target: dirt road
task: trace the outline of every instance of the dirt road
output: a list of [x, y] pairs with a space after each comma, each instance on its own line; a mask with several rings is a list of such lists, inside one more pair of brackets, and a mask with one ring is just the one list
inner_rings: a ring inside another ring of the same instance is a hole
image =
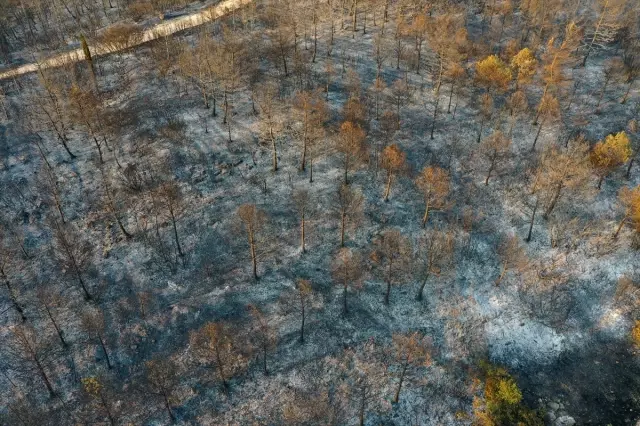
[[[219, 4], [192, 14], [160, 23], [151, 28], [144, 30], [141, 35], [125, 45], [114, 45], [100, 44], [89, 46], [92, 56], [102, 56], [132, 47], [162, 37], [215, 20], [254, 1], [252, 0], [224, 0]], [[80, 61], [85, 59], [82, 49], [78, 49], [54, 55], [39, 62], [24, 65], [0, 73], [0, 80], [9, 78], [37, 71], [39, 67], [47, 68], [59, 66]]]

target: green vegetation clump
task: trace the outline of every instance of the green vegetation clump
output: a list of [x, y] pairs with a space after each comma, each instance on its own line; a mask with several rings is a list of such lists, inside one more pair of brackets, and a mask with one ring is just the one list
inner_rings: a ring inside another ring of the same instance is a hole
[[539, 412], [531, 409], [522, 403], [522, 394], [516, 382], [504, 368], [486, 363], [482, 365], [484, 380], [484, 388], [481, 396], [476, 396], [473, 403], [474, 413], [474, 426], [498, 426], [502, 425], [533, 426], [540, 426], [545, 425]]

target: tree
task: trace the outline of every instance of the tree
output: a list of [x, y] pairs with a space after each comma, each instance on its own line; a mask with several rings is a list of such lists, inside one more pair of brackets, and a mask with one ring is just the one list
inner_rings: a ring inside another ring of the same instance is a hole
[[454, 252], [454, 239], [452, 233], [437, 230], [433, 230], [418, 240], [418, 249], [416, 261], [416, 274], [421, 283], [415, 299], [419, 301], [423, 300], [424, 289], [429, 279], [432, 275], [439, 276], [445, 274], [452, 265]]
[[295, 38], [295, 31], [292, 25], [293, 21], [287, 19], [286, 14], [279, 10], [278, 5], [274, 5], [265, 9], [265, 14], [264, 18], [267, 28], [267, 35], [271, 43], [269, 55], [274, 63], [281, 62], [285, 76], [289, 76], [288, 64], [287, 60], [292, 50], [294, 50], [296, 45]]
[[339, 141], [336, 147], [337, 151], [343, 155], [344, 175], [344, 183], [349, 185], [348, 174], [349, 170], [355, 165], [361, 162], [366, 152], [365, 142], [366, 134], [364, 130], [360, 126], [349, 121], [346, 121], [340, 126]]
[[175, 423], [176, 417], [173, 411], [172, 405], [175, 401], [176, 388], [178, 387], [180, 379], [178, 369], [175, 361], [170, 358], [158, 358], [145, 362], [146, 382], [143, 391], [150, 394], [160, 397], [172, 423]]
[[30, 376], [36, 375], [41, 379], [51, 397], [55, 396], [55, 392], [48, 372], [48, 366], [54, 353], [51, 349], [47, 339], [30, 325], [23, 324], [10, 327], [11, 337], [3, 348], [5, 351], [5, 358], [10, 362], [15, 361], [16, 365], [12, 365], [12, 369], [18, 373]]
[[[553, 37], [548, 40], [542, 59], [542, 79], [545, 84], [542, 96], [542, 99], [548, 93], [551, 88], [558, 89], [567, 84], [569, 79], [566, 75], [566, 70], [574, 63], [574, 59], [572, 55], [578, 47], [581, 36], [581, 32], [577, 25], [573, 22], [569, 22], [565, 28], [564, 36], [560, 45], [557, 45], [557, 38]], [[537, 111], [536, 116], [533, 121], [533, 125], [537, 125], [540, 111]]]
[[8, 275], [7, 267], [9, 264], [9, 257], [12, 255], [2, 246], [0, 246], [0, 280], [4, 285], [7, 290], [8, 295], [12, 305], [17, 314], [18, 314], [24, 323], [27, 319], [27, 318], [22, 305], [17, 298], [17, 292]]
[[119, 213], [119, 209], [114, 192], [111, 185], [109, 177], [106, 174], [104, 167], [100, 166], [100, 170], [102, 178], [104, 191], [104, 195], [105, 199], [104, 201], [106, 210], [111, 213], [123, 235], [128, 239], [132, 238], [133, 235], [125, 228], [123, 220]]
[[490, 94], [494, 91], [503, 91], [507, 89], [512, 79], [512, 71], [497, 55], [491, 55], [476, 63], [475, 69], [476, 71], [476, 79], [481, 86]]
[[257, 244], [258, 240], [257, 235], [261, 230], [266, 220], [266, 213], [263, 211], [257, 208], [255, 204], [243, 204], [237, 209], [237, 214], [246, 232], [249, 245], [249, 249], [251, 257], [253, 275], [256, 280], [258, 279], [257, 266], [258, 259]]
[[364, 426], [367, 410], [381, 411], [388, 406], [385, 402], [384, 385], [387, 379], [386, 366], [378, 359], [375, 341], [371, 339], [365, 343], [354, 348], [347, 348], [342, 355], [335, 360], [339, 369], [338, 388], [340, 393], [339, 401], [349, 401], [344, 405], [345, 417], [354, 415], [358, 417], [359, 426]]
[[632, 153], [628, 136], [624, 131], [618, 133], [609, 135], [603, 141], [599, 141], [593, 148], [590, 155], [590, 160], [595, 173], [599, 178], [597, 186], [600, 190], [603, 180], [618, 167], [628, 161]]
[[399, 148], [397, 144], [393, 144], [384, 148], [382, 155], [382, 167], [387, 171], [387, 182], [383, 198], [385, 202], [387, 202], [390, 194], [392, 181], [395, 176], [396, 175], [404, 170], [406, 166], [406, 154]]
[[244, 367], [245, 361], [244, 357], [239, 351], [236, 335], [227, 324], [220, 322], [207, 322], [203, 327], [190, 333], [189, 347], [196, 359], [206, 365], [210, 365], [215, 369], [218, 380], [221, 382], [225, 389], [229, 388], [228, 380], [236, 374]]
[[479, 113], [480, 117], [480, 125], [476, 142], [480, 143], [483, 133], [484, 127], [487, 121], [489, 121], [493, 115], [494, 111], [494, 101], [492, 97], [487, 93], [480, 96], [480, 109]]
[[105, 321], [103, 312], [98, 309], [88, 309], [82, 316], [82, 327], [86, 333], [90, 336], [91, 339], [96, 339], [100, 346], [100, 347], [104, 354], [108, 369], [112, 369], [113, 368], [106, 345], [105, 332]]
[[343, 291], [343, 313], [346, 315], [348, 311], [347, 297], [349, 290], [356, 291], [362, 288], [364, 276], [364, 262], [362, 257], [359, 253], [347, 248], [341, 248], [334, 259], [332, 266], [332, 274], [335, 284], [341, 286]]
[[510, 119], [509, 130], [507, 134], [507, 138], [511, 138], [516, 121], [516, 120], [526, 112], [528, 107], [528, 103], [526, 95], [524, 91], [518, 90], [511, 95], [507, 100], [507, 105], [509, 109]]
[[344, 248], [345, 240], [346, 229], [356, 227], [360, 222], [363, 215], [364, 197], [360, 191], [344, 184], [340, 184], [333, 198], [332, 208], [340, 222], [340, 246]]
[[524, 48], [511, 58], [511, 67], [516, 74], [516, 91], [518, 91], [521, 86], [528, 84], [536, 73], [537, 61], [532, 51], [528, 48]]
[[63, 299], [59, 293], [49, 286], [45, 287], [43, 286], [38, 289], [37, 294], [37, 298], [54, 328], [63, 348], [68, 348], [68, 343], [64, 336], [64, 332], [62, 329], [55, 311], [60, 310], [63, 306]]
[[379, 238], [374, 242], [375, 248], [371, 255], [371, 259], [378, 268], [386, 285], [386, 290], [384, 298], [385, 305], [389, 305], [391, 288], [393, 285], [397, 285], [405, 283], [410, 270], [411, 250], [411, 245], [409, 239], [401, 234], [399, 230], [389, 229], [382, 232]]
[[602, 48], [615, 40], [616, 36], [622, 25], [622, 14], [626, 11], [627, 0], [599, 0], [593, 4], [596, 10], [597, 18], [593, 25], [586, 34], [587, 39], [583, 47], [586, 51], [582, 64], [584, 66], [586, 66], [587, 60], [592, 52], [596, 48]]
[[290, 290], [284, 293], [280, 300], [280, 306], [282, 311], [286, 314], [293, 312], [299, 313], [300, 319], [300, 330], [299, 341], [304, 344], [305, 338], [305, 329], [308, 318], [311, 312], [318, 309], [322, 304], [322, 297], [314, 291], [311, 281], [301, 278], [296, 280], [294, 287]]
[[558, 201], [567, 192], [572, 195], [578, 194], [585, 189], [585, 185], [589, 176], [589, 148], [582, 137], [578, 137], [570, 142], [567, 148], [562, 150], [554, 146], [547, 147], [543, 153], [538, 167], [537, 190], [541, 197], [542, 203], [545, 207], [543, 218], [547, 219], [556, 206]]
[[399, 373], [398, 384], [393, 400], [394, 404], [399, 402], [400, 394], [405, 380], [412, 372], [412, 370], [422, 367], [428, 367], [432, 364], [430, 345], [427, 338], [417, 332], [404, 334], [394, 334], [393, 339], [393, 352], [394, 358], [398, 365], [397, 373]]
[[416, 180], [416, 185], [423, 195], [425, 203], [425, 212], [422, 219], [422, 226], [425, 227], [428, 220], [431, 209], [439, 209], [444, 207], [446, 198], [449, 193], [450, 180], [449, 175], [445, 170], [435, 166], [425, 166]]
[[114, 415], [112, 405], [107, 396], [102, 382], [98, 377], [90, 376], [91, 377], [86, 377], [81, 380], [83, 390], [91, 399], [97, 403], [106, 416], [111, 426], [116, 426], [116, 419]]
[[483, 158], [489, 165], [485, 182], [485, 186], [488, 185], [490, 177], [497, 166], [509, 156], [511, 145], [511, 139], [506, 136], [500, 131], [498, 130], [484, 140], [479, 148], [479, 151]]
[[104, 163], [102, 147], [102, 142], [98, 139], [100, 138], [101, 122], [100, 116], [101, 110], [100, 99], [91, 91], [85, 91], [76, 85], [72, 85], [69, 95], [69, 114], [73, 121], [79, 123], [85, 127], [87, 132], [95, 144], [99, 157], [100, 163]]
[[543, 127], [545, 123], [557, 120], [560, 115], [560, 108], [558, 100], [553, 96], [547, 93], [542, 98], [538, 107], [538, 117], [541, 119], [538, 130], [531, 148], [531, 151], [534, 151], [537, 142]]
[[616, 238], [623, 227], [626, 223], [630, 223], [640, 234], [640, 185], [632, 189], [625, 187], [620, 190], [618, 196], [618, 201], [624, 212], [621, 220], [613, 236]]
[[623, 61], [619, 58], [613, 58], [606, 61], [604, 71], [604, 79], [602, 87], [595, 107], [596, 111], [599, 111], [599, 108], [604, 97], [608, 86], [611, 80], [623, 73]]
[[306, 220], [310, 212], [309, 211], [311, 207], [311, 198], [307, 190], [295, 190], [292, 196], [296, 209], [298, 212], [300, 220], [300, 227], [301, 231], [300, 235], [301, 247], [302, 253], [306, 253], [306, 239], [305, 241], [306, 233]]
[[53, 241], [52, 247], [54, 254], [64, 271], [76, 279], [82, 290], [86, 300], [91, 300], [92, 296], [86, 284], [84, 275], [90, 263], [94, 247], [90, 242], [83, 238], [79, 232], [70, 224], [59, 224], [56, 220], [52, 221]]
[[300, 171], [306, 171], [307, 154], [309, 147], [320, 139], [323, 135], [323, 125], [327, 118], [327, 107], [326, 102], [320, 94], [320, 92], [309, 92], [303, 91], [296, 94], [293, 103], [295, 114], [300, 123], [301, 128], [298, 130], [302, 144], [302, 151], [300, 165]]
[[183, 252], [178, 233], [177, 226], [177, 220], [182, 212], [183, 204], [183, 195], [179, 186], [174, 180], [163, 183], [158, 189], [158, 198], [166, 208], [171, 220], [175, 244], [180, 257], [184, 257], [185, 253]]
[[395, 81], [391, 87], [391, 94], [390, 99], [395, 107], [396, 111], [396, 119], [397, 117], [396, 129], [400, 131], [401, 113], [401, 108], [409, 102], [411, 98], [412, 94], [407, 82], [405, 78], [400, 78]]
[[374, 104], [375, 114], [375, 120], [379, 120], [380, 116], [379, 111], [380, 113], [380, 107], [382, 96], [386, 89], [386, 85], [384, 81], [381, 77], [377, 77], [372, 85], [370, 89], [373, 93]]
[[257, 92], [257, 102], [260, 113], [260, 119], [263, 138], [267, 140], [270, 144], [272, 149], [272, 171], [278, 171], [278, 156], [277, 143], [278, 135], [282, 132], [284, 125], [278, 116], [280, 112], [276, 99], [279, 93], [279, 89], [275, 83], [267, 83], [258, 87]]
[[518, 238], [513, 235], [509, 235], [502, 239], [497, 250], [502, 262], [501, 270], [499, 275], [494, 284], [498, 286], [509, 271], [522, 272], [528, 265], [529, 261], [524, 250], [520, 245]]
[[250, 340], [254, 349], [262, 354], [262, 365], [264, 374], [268, 376], [267, 360], [268, 352], [274, 349], [277, 344], [277, 336], [276, 334], [270, 325], [268, 320], [265, 316], [255, 305], [249, 304], [247, 308], [251, 317], [250, 333]]

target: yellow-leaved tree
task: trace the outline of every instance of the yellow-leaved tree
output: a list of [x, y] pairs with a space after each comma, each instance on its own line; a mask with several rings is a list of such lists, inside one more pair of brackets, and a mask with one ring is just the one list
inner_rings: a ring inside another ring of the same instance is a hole
[[602, 181], [618, 167], [627, 162], [631, 156], [632, 151], [629, 138], [626, 133], [623, 131], [618, 133], [609, 135], [604, 140], [599, 142], [594, 146], [590, 156], [591, 163], [595, 173], [599, 178], [597, 189], [601, 189]]
[[525, 85], [531, 81], [536, 72], [537, 60], [532, 51], [528, 48], [523, 48], [515, 55], [513, 57], [511, 61], [511, 67], [516, 74], [516, 92], [520, 85]]
[[491, 55], [486, 58], [476, 63], [476, 81], [490, 93], [495, 90], [502, 91], [507, 89], [512, 79], [512, 72], [508, 65], [495, 55]]

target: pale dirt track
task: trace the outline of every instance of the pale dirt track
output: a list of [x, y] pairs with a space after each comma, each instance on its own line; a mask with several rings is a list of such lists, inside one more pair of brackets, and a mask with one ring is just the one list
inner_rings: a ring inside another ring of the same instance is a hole
[[[102, 56], [136, 46], [150, 41], [165, 36], [210, 22], [221, 17], [252, 2], [254, 0], [225, 0], [218, 4], [192, 14], [160, 23], [143, 31], [139, 36], [127, 43], [115, 45], [111, 44], [98, 44], [89, 46], [92, 56]], [[28, 73], [35, 72], [40, 68], [50, 68], [80, 61], [85, 59], [82, 49], [78, 49], [54, 55], [41, 61], [20, 66], [0, 73], [0, 80], [14, 77]]]

